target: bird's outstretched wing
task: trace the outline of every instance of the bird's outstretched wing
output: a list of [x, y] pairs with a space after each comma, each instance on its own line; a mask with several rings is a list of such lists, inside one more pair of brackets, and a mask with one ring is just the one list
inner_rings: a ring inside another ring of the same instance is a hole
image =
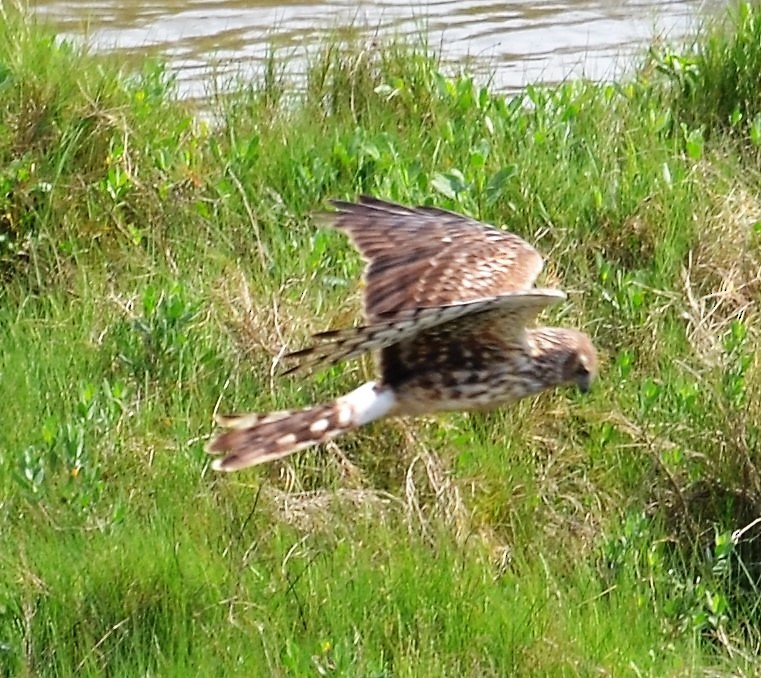
[[336, 229], [346, 233], [366, 260], [364, 303], [367, 323], [371, 325], [382, 322], [403, 311], [454, 305], [531, 289], [543, 266], [543, 259], [534, 248], [518, 236], [458, 214], [434, 207], [407, 207], [362, 195], [357, 203], [335, 200], [330, 202], [336, 211], [322, 213], [323, 219]]
[[482, 316], [484, 321], [499, 324], [505, 343], [522, 343], [526, 325], [544, 308], [565, 299], [565, 292], [553, 289], [532, 289], [531, 291], [508, 293], [495, 297], [431, 308], [406, 309], [393, 314], [394, 319], [365, 326], [319, 333], [314, 337], [322, 343], [285, 355], [285, 359], [296, 359], [300, 362], [287, 370], [285, 374], [322, 364], [330, 365], [359, 356], [369, 351], [378, 350], [419, 337], [421, 341], [425, 341], [425, 333], [433, 328], [458, 321], [458, 327], [473, 316]]

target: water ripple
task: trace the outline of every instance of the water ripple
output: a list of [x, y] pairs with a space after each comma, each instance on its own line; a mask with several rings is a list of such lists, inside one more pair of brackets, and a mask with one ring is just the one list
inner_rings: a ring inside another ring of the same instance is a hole
[[455, 68], [467, 60], [469, 68], [494, 75], [493, 86], [511, 92], [534, 80], [559, 81], [575, 74], [598, 79], [615, 77], [631, 55], [656, 34], [676, 39], [690, 30], [701, 13], [725, 7], [727, 0], [674, 0], [582, 1], [521, 0], [510, 2], [444, 0], [417, 5], [395, 0], [358, 4], [349, 0], [326, 2], [245, 2], [241, 0], [210, 0], [125, 3], [112, 0], [65, 2], [57, 0], [31, 2], [37, 14], [51, 21], [64, 36], [80, 39], [85, 35], [95, 49], [118, 52], [126, 56], [161, 55], [177, 73], [182, 93], [188, 96], [204, 96], [211, 68], [220, 77], [255, 72], [263, 63], [270, 45], [288, 48], [293, 52], [292, 70], [297, 74], [303, 69], [307, 53], [335, 28], [350, 25], [366, 26], [368, 34], [416, 36], [425, 31], [432, 45], [441, 47], [444, 62]]

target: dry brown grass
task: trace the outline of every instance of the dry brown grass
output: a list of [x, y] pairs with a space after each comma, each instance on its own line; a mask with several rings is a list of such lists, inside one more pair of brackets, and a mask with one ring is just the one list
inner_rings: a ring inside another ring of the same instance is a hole
[[[741, 180], [724, 192], [724, 184], [715, 176], [720, 189], [713, 201], [716, 206], [715, 212], [708, 215], [699, 229], [694, 248], [690, 252], [682, 273], [683, 289], [686, 306], [684, 317], [688, 324], [688, 337], [696, 353], [706, 365], [717, 365], [721, 360], [722, 349], [721, 340], [733, 320], [742, 320], [753, 334], [757, 332], [761, 295], [761, 233], [758, 225], [761, 221], [761, 197]], [[709, 176], [714, 173], [710, 168], [705, 171]]]

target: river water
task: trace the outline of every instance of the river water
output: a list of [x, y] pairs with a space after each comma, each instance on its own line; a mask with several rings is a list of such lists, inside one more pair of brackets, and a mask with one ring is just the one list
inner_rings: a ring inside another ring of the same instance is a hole
[[248, 77], [262, 67], [269, 46], [282, 47], [297, 75], [310, 53], [328, 33], [344, 26], [358, 26], [367, 34], [415, 36], [425, 31], [430, 45], [440, 51], [449, 71], [465, 66], [471, 72], [493, 75], [493, 88], [514, 92], [530, 82], [554, 82], [581, 75], [599, 80], [615, 77], [655, 35], [674, 41], [693, 30], [702, 17], [727, 5], [727, 0], [516, 0], [501, 3], [488, 0], [443, 0], [420, 3], [390, 1], [357, 3], [340, 0], [325, 2], [202, 0], [183, 2], [156, 0], [118, 2], [114, 0], [30, 0], [37, 15], [50, 20], [65, 37], [86, 38], [95, 49], [120, 52], [126, 58], [154, 55], [166, 59], [177, 76], [183, 96], [200, 97], [207, 93], [212, 71], [223, 81], [232, 73]]

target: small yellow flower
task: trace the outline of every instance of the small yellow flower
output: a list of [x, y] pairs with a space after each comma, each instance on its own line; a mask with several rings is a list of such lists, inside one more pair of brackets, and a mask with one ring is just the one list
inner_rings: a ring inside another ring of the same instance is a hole
[[329, 641], [323, 641], [321, 645], [321, 650], [323, 654], [328, 654], [332, 649], [332, 643]]
[[79, 467], [73, 467], [70, 472], [71, 477], [73, 478], [77, 478], [80, 470]]

